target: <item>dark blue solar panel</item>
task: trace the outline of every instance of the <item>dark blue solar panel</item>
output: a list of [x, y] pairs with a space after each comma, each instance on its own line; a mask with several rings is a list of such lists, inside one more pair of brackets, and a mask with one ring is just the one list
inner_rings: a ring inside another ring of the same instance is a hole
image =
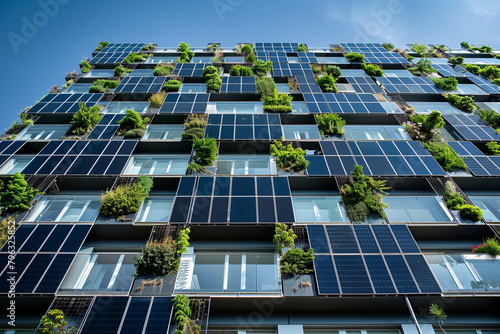
[[306, 170], [307, 170], [307, 174], [312, 176], [317, 175], [329, 175], [329, 172], [324, 156], [305, 156], [305, 159], [309, 161], [309, 165]]
[[185, 223], [187, 220], [189, 212], [189, 208], [191, 203], [191, 197], [176, 197], [172, 210], [170, 218], [170, 222], [173, 223]]
[[233, 177], [232, 182], [232, 196], [255, 196], [255, 185], [254, 178], [244, 177]]
[[60, 252], [78, 252], [86, 237], [92, 225], [75, 225], [73, 229], [63, 245], [60, 250]]
[[61, 245], [68, 235], [68, 234], [72, 227], [71, 225], [56, 225], [56, 228], [54, 229], [49, 237], [45, 243], [40, 250], [42, 252], [57, 252]]
[[19, 249], [19, 251], [26, 252], [34, 252], [38, 251], [38, 250], [45, 240], [54, 227], [54, 225], [38, 225], [36, 229], [31, 235], [24, 245]]
[[[23, 244], [34, 229], [35, 229], [36, 225], [22, 225], [17, 228], [17, 229], [14, 235], [15, 237], [16, 238], [11, 241], [14, 243], [6, 242], [4, 245], [1, 249], [1, 251], [7, 251], [9, 248], [9, 246], [14, 246], [14, 250], [15, 249]], [[15, 242], [15, 247], [14, 245]]]
[[144, 326], [151, 301], [151, 297], [131, 297], [128, 308], [123, 320], [123, 323], [120, 332], [122, 334], [131, 333], [129, 334], [141, 333]]
[[341, 288], [343, 294], [354, 294], [373, 293], [373, 291], [361, 255], [334, 255], [334, 259]]
[[257, 198], [258, 202], [258, 209], [259, 223], [275, 223], [276, 221], [274, 203], [273, 197], [259, 197]]
[[81, 333], [83, 334], [90, 333], [88, 334], [103, 333], [117, 334], [128, 300], [128, 297], [96, 297], [95, 301], [84, 325]]
[[275, 197], [276, 205], [277, 216], [278, 222], [288, 223], [292, 223], [295, 222], [294, 217], [294, 213], [291, 198], [289, 197]]
[[275, 177], [273, 178], [274, 190], [275, 196], [290, 196], [290, 189], [289, 185], [288, 178], [284, 177]]
[[399, 293], [419, 293], [418, 289], [415, 283], [405, 262], [402, 255], [384, 255], [388, 267], [393, 278]]
[[16, 285], [16, 293], [31, 293], [54, 257], [54, 254], [38, 254], [34, 259], [26, 270], [21, 278]]
[[231, 197], [230, 222], [235, 223], [253, 223], [257, 222], [256, 205], [256, 197]]
[[211, 196], [212, 194], [213, 188], [214, 178], [210, 177], [200, 177], [198, 183], [198, 185], [196, 195], [199, 196]]
[[[17, 254], [13, 263], [15, 266], [15, 271], [18, 276], [25, 270], [28, 264], [31, 260], [35, 254]], [[6, 293], [9, 291], [10, 283], [6, 280], [11, 274], [11, 270], [8, 266], [0, 277], [0, 293]]]
[[231, 179], [230, 177], [217, 177], [215, 181], [214, 192], [214, 196], [229, 196]]
[[308, 225], [307, 227], [310, 246], [314, 251], [316, 253], [329, 253], [331, 252], [329, 247], [328, 240], [325, 233], [324, 226], [322, 225]]
[[209, 214], [211, 202], [211, 197], [196, 197], [192, 210], [192, 213], [191, 222], [196, 223], [208, 223], [209, 218]]
[[369, 274], [376, 293], [396, 293], [396, 290], [394, 286], [388, 271], [381, 255], [365, 255], [364, 257], [366, 265], [368, 269]]
[[227, 223], [228, 217], [228, 212], [229, 198], [227, 197], [214, 197], [212, 201], [211, 219], [211, 223]]
[[339, 225], [337, 226], [326, 226], [327, 233], [330, 241], [331, 247], [333, 253], [360, 253], [356, 240], [355, 236], [352, 230], [351, 225]]
[[340, 292], [337, 279], [333, 265], [332, 259], [331, 255], [316, 255], [314, 261], [315, 270], [318, 286], [318, 290], [319, 294], [339, 294]]
[[441, 293], [441, 290], [432, 272], [427, 263], [422, 255], [405, 255], [406, 260], [420, 289], [421, 293]]
[[365, 225], [354, 225], [354, 230], [356, 234], [360, 247], [363, 253], [380, 253], [380, 251], [373, 234], [369, 226]]
[[36, 289], [34, 293], [55, 293], [75, 256], [74, 254], [58, 254], [54, 260]]
[[273, 192], [271, 178], [269, 177], [257, 177], [257, 192], [259, 196], [273, 196]]
[[189, 196], [193, 195], [193, 190], [196, 179], [195, 177], [182, 177], [178, 187], [177, 196]]
[[390, 227], [399, 245], [402, 252], [405, 253], [420, 253], [420, 250], [412, 236], [406, 225], [391, 225]]
[[155, 297], [153, 300], [147, 323], [145, 331], [145, 334], [163, 334], [167, 333], [170, 321], [170, 315], [172, 308], [171, 298], [159, 297]]
[[399, 253], [401, 252], [388, 226], [384, 225], [373, 225], [372, 228], [381, 249], [383, 253]]

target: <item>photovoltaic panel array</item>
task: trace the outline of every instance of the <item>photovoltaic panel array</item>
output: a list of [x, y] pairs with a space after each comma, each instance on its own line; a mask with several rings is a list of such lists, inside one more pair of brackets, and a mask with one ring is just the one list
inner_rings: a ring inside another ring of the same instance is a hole
[[249, 114], [209, 114], [205, 135], [207, 137], [214, 138], [220, 140], [279, 140], [283, 135], [281, 125], [280, 116], [275, 114], [257, 114], [253, 115]]
[[180, 182], [170, 218], [170, 223], [175, 224], [185, 223], [189, 221], [193, 224], [243, 224], [248, 223], [273, 224], [277, 222], [288, 223], [294, 223], [294, 217], [290, 189], [287, 177], [183, 177]]
[[302, 93], [321, 93], [322, 91], [320, 87], [316, 83], [314, 76], [296, 76], [297, 83], [300, 91]]
[[101, 119], [97, 125], [94, 128], [87, 138], [88, 139], [111, 139], [119, 127], [118, 121], [124, 118], [125, 115], [121, 115], [105, 114]]
[[349, 175], [354, 169], [355, 164], [363, 166], [365, 175], [384, 176], [398, 175], [402, 176], [427, 175], [446, 175], [444, 171], [420, 142], [411, 141], [324, 141], [320, 143], [323, 155], [304, 156], [310, 163], [306, 170], [308, 175], [313, 176], [340, 175]]
[[66, 94], [47, 94], [44, 98], [32, 107], [30, 108], [29, 113], [74, 113], [78, 111], [80, 103], [85, 103], [87, 107], [92, 106], [100, 100], [103, 94], [78, 93], [72, 94]]
[[88, 62], [91, 64], [113, 64], [120, 63], [124, 60], [126, 56], [132, 52], [138, 52], [142, 47], [145, 43], [112, 43], [107, 46], [102, 50], [93, 58]]
[[441, 89], [437, 88], [433, 82], [429, 78], [423, 77], [378, 77], [377, 79], [387, 91], [388, 93], [405, 94], [442, 94], [444, 93]]
[[122, 171], [138, 141], [83, 141], [65, 140], [63, 141], [50, 141], [29, 163], [22, 171], [23, 174], [34, 175], [32, 174], [43, 175], [53, 174], [60, 175], [119, 175]]
[[169, 93], [166, 97], [162, 106], [159, 113], [180, 113], [184, 114], [195, 113], [205, 113], [208, 105], [210, 94], [206, 93]]
[[446, 64], [431, 64], [431, 65], [438, 73], [444, 77], [464, 77], [466, 76], [462, 73], [458, 72], [451, 66]]
[[314, 74], [309, 64], [305, 63], [273, 63], [273, 67], [272, 71], [273, 77], [279, 77], [300, 76], [308, 76], [313, 78]]
[[300, 64], [301, 63], [318, 63], [317, 59], [314, 53], [312, 52], [297, 52]]
[[256, 52], [263, 51], [280, 51], [291, 52], [295, 52], [299, 46], [299, 43], [255, 43], [255, 48]]
[[354, 94], [332, 93], [326, 93], [320, 94], [307, 94], [303, 96], [310, 113], [388, 113], [384, 108], [372, 94]]
[[319, 295], [381, 294], [438, 294], [442, 291], [408, 229], [405, 225], [315, 225], [307, 226], [310, 245], [315, 251], [315, 258], [314, 263]]
[[287, 55], [285, 51], [260, 51], [256, 52], [256, 54], [257, 59], [259, 59], [265, 61], [271, 61], [274, 63], [287, 63], [288, 61]]
[[487, 156], [482, 153], [474, 144], [470, 142], [465, 141], [463, 142], [448, 142], [448, 145], [458, 154], [462, 157], [465, 157], [464, 161], [467, 166], [470, 170], [475, 176], [500, 176], [500, 156]]
[[344, 48], [346, 52], [352, 52], [359, 53], [365, 55], [365, 63], [380, 64], [408, 64], [409, 62], [403, 57], [398, 53], [394, 52], [390, 52], [385, 49], [381, 44], [377, 43], [341, 43], [340, 45]]
[[206, 66], [206, 64], [204, 63], [177, 63], [174, 68], [173, 75], [192, 77], [202, 77], [203, 75], [203, 70]]
[[[16, 293], [37, 293], [54, 294], [59, 286], [70, 265], [90, 230], [91, 225], [48, 224], [28, 225], [23, 224], [15, 231], [14, 238], [17, 252], [15, 256], [16, 288]], [[0, 251], [0, 259], [5, 258], [0, 269], [0, 293], [6, 293], [10, 290], [7, 280], [11, 272], [7, 258], [10, 242], [7, 242]]]
[[481, 77], [473, 76], [469, 79], [481, 88], [487, 92], [491, 94], [500, 94], [500, 88], [498, 85], [494, 84], [488, 80]]
[[110, 43], [102, 50], [99, 52], [129, 52], [127, 53], [134, 52], [138, 52], [144, 45], [144, 43]]
[[444, 115], [445, 120], [453, 126], [466, 140], [477, 141], [493, 141], [491, 140], [500, 141], [500, 135], [490, 126], [485, 123], [479, 116], [472, 114], [467, 114], [463, 114], [451, 115]]
[[115, 89], [115, 93], [153, 93], [160, 92], [165, 81], [166, 77], [125, 77], [121, 82]]
[[220, 91], [222, 93], [256, 93], [256, 81], [254, 76], [248, 77], [231, 76], [229, 77], [223, 77], [221, 86]]
[[456, 71], [463, 74], [467, 77], [474, 77], [475, 75], [468, 71], [466, 69], [459, 65], [457, 65], [454, 67], [455, 71]]
[[383, 93], [380, 89], [373, 81], [370, 77], [347, 77], [349, 84], [351, 84], [357, 93], [366, 93], [370, 94]]

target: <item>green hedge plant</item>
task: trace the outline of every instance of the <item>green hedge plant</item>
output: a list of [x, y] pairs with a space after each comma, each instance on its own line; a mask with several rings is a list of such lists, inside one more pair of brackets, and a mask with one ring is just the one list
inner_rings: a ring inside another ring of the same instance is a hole
[[364, 59], [366, 57], [362, 54], [354, 53], [355, 52], [345, 53], [345, 58], [350, 62], [364, 63]]
[[204, 136], [206, 125], [206, 117], [202, 114], [189, 114], [184, 124], [184, 131], [181, 138], [185, 139], [203, 138]]
[[270, 96], [274, 96], [274, 92], [277, 91], [276, 83], [272, 77], [257, 77], [256, 79], [256, 83], [257, 93], [263, 95]]
[[500, 155], [500, 142], [490, 142], [486, 144], [486, 146], [493, 155]]
[[118, 65], [118, 66], [114, 68], [114, 76], [121, 77], [123, 77], [128, 73], [132, 72], [132, 69], [130, 69], [126, 68], [121, 65]]
[[334, 78], [339, 78], [343, 75], [342, 74], [340, 67], [334, 65], [330, 65], [326, 67], [326, 73]]
[[478, 207], [470, 204], [465, 204], [461, 206], [460, 205], [459, 210], [460, 216], [465, 219], [468, 219], [474, 221], [480, 221], [483, 215], [483, 211]]
[[382, 43], [382, 46], [388, 51], [392, 51], [394, 49], [394, 45], [390, 43]]
[[454, 57], [448, 60], [449, 63], [453, 65], [462, 65], [464, 61], [464, 58], [460, 56], [456, 57]]
[[308, 52], [309, 50], [306, 45], [305, 45], [302, 43], [300, 43], [296, 51], [297, 52]]
[[462, 157], [461, 159], [449, 145], [445, 142], [439, 141], [434, 141], [423, 142], [423, 144], [441, 166], [444, 170], [449, 172], [457, 170], [466, 170], [466, 166]]
[[251, 68], [249, 67], [244, 66], [240, 65], [234, 65], [231, 67], [229, 72], [231, 76], [253, 76], [254, 74]]
[[266, 112], [273, 112], [288, 113], [292, 111], [291, 102], [293, 98], [291, 95], [284, 93], [278, 93], [277, 89], [275, 89], [272, 96], [270, 95], [262, 95], [263, 101], [263, 110]]
[[253, 67], [252, 66], [252, 70], [256, 76], [265, 76], [271, 72], [273, 63], [270, 61], [263, 62], [265, 61], [258, 59], [260, 60], [256, 60]]
[[193, 162], [198, 164], [202, 166], [212, 166], [214, 162], [217, 158], [217, 154], [218, 148], [216, 139], [212, 138], [203, 138], [193, 137], [193, 146], [192, 146], [194, 153]]
[[445, 193], [443, 196], [443, 198], [447, 207], [451, 210], [458, 210], [460, 206], [461, 206], [466, 203], [465, 202], [462, 196], [456, 189], [454, 185], [451, 181], [446, 181], [445, 186]]
[[220, 69], [214, 66], [206, 66], [203, 71], [203, 75], [205, 78], [205, 80], [207, 88], [207, 92], [215, 91], [216, 92], [220, 90], [220, 88], [222, 81], [220, 75]]
[[165, 76], [169, 75], [173, 73], [174, 67], [172, 64], [164, 63], [166, 64], [160, 64], [156, 66], [153, 72], [153, 75], [156, 76]]
[[101, 41], [96, 48], [95, 51], [99, 51], [98, 52], [102, 50], [107, 46], [109, 45], [109, 42], [105, 41]]
[[297, 237], [292, 228], [289, 228], [286, 224], [280, 223], [275, 223], [275, 234], [273, 238], [273, 242], [277, 245], [275, 249], [276, 253], [281, 255], [284, 248], [287, 247], [294, 247], [294, 243]]
[[437, 88], [438, 88], [444, 91], [454, 91], [456, 90], [458, 86], [458, 82], [456, 78], [455, 77], [437, 78], [433, 78], [435, 77], [431, 78], [431, 79]]
[[106, 216], [118, 216], [136, 213], [139, 209], [143, 201], [147, 198], [152, 185], [152, 179], [146, 176], [140, 176], [138, 182], [134, 183], [131, 185], [118, 185], [115, 189], [107, 191], [101, 198], [101, 205], [98, 211]]
[[119, 85], [119, 81], [109, 80], [99, 79], [95, 81], [94, 81], [91, 87], [89, 87], [89, 93], [105, 93], [115, 88]]
[[280, 270], [282, 275], [287, 275], [291, 276], [313, 274], [314, 272], [313, 266], [313, 262], [315, 258], [313, 254], [314, 250], [310, 247], [306, 252], [300, 248], [291, 248], [286, 251], [283, 255], [280, 262]]
[[343, 135], [344, 133], [343, 127], [345, 126], [346, 122], [340, 115], [332, 113], [324, 113], [322, 114], [317, 114], [316, 117], [318, 128], [323, 138], [326, 135]]
[[380, 77], [384, 76], [384, 72], [383, 71], [379, 66], [371, 64], [363, 64], [362, 67], [365, 72], [370, 76], [376, 76]]
[[100, 114], [100, 106], [96, 105], [91, 107], [87, 107], [84, 103], [79, 103], [79, 109], [73, 116], [70, 122], [71, 126], [69, 130], [67, 131], [67, 135], [75, 135], [79, 136], [84, 135], [90, 132], [101, 119], [102, 117]]
[[474, 102], [474, 101], [471, 97], [467, 96], [462, 96], [451, 94], [446, 94], [445, 97], [448, 101], [450, 103], [457, 108], [466, 111], [470, 112], [474, 111], [477, 107]]
[[166, 81], [163, 86], [162, 89], [167, 92], [176, 92], [180, 90], [182, 84], [181, 81], [173, 79], [169, 79], [171, 80]]
[[154, 108], [160, 108], [163, 103], [166, 97], [166, 92], [158, 92], [160, 93], [156, 93], [152, 94], [148, 100], [150, 102], [150, 106]]
[[180, 42], [180, 43], [177, 50], [179, 52], [181, 52], [181, 54], [177, 61], [181, 63], [187, 63], [191, 62], [192, 58], [194, 57], [195, 53], [189, 50], [189, 44], [182, 42]]
[[137, 112], [131, 109], [127, 109], [125, 117], [118, 121], [118, 123], [120, 126], [118, 132], [120, 133], [124, 133], [136, 129], [143, 130], [146, 128], [146, 124], [151, 120], [147, 117], [143, 119]]
[[495, 257], [499, 255], [500, 255], [500, 245], [498, 239], [494, 238], [488, 238], [484, 243], [480, 245], [475, 247], [471, 247], [474, 253], [486, 253], [491, 255]]
[[316, 83], [319, 85], [324, 92], [330, 92], [337, 93], [338, 89], [335, 84], [337, 79], [327, 74], [323, 76], [319, 78], [318, 78]]
[[411, 67], [407, 69], [412, 73], [416, 75], [428, 75], [433, 73], [437, 73], [437, 69], [436, 71], [432, 66], [431, 67], [432, 63], [429, 59], [421, 59], [416, 63], [416, 67]]
[[92, 69], [92, 65], [91, 65], [86, 61], [81, 61], [80, 66], [81, 72], [83, 73], [87, 73]]
[[286, 171], [294, 172], [295, 171], [299, 172], [305, 170], [310, 163], [304, 157], [306, 152], [301, 148], [293, 148], [291, 144], [285, 145], [280, 141], [274, 140], [270, 146], [270, 154], [276, 158], [276, 164], [279, 169]]
[[141, 54], [135, 53], [137, 52], [133, 52], [129, 54], [128, 54], [122, 62], [124, 64], [128, 64], [138, 62], [142, 62], [146, 60], [146, 56]]
[[35, 197], [42, 194], [40, 191], [29, 186], [25, 179], [24, 175], [17, 172], [10, 177], [0, 197], [0, 209], [2, 214], [8, 213], [12, 213], [29, 210]]

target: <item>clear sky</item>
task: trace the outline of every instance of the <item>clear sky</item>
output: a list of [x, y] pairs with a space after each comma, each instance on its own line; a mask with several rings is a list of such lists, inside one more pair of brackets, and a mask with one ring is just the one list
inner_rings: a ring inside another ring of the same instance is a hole
[[327, 46], [331, 43], [356, 41], [391, 42], [397, 46], [403, 47], [408, 43], [446, 44], [452, 47], [458, 47], [461, 41], [500, 47], [500, 0], [302, 0], [273, 1], [269, 0], [163, 0], [159, 1], [63, 0], [2, 0], [0, 15], [1, 50], [3, 55], [1, 88], [2, 112], [0, 119], [0, 131], [17, 119], [17, 114], [49, 91], [53, 84], [63, 86], [65, 74], [78, 69], [79, 62], [92, 53], [99, 41], [104, 40], [111, 42], [152, 42], [164, 46], [176, 46], [181, 40], [195, 46], [204, 46], [209, 42], [221, 42], [223, 46], [233, 46], [240, 42], [305, 42], [311, 47]]

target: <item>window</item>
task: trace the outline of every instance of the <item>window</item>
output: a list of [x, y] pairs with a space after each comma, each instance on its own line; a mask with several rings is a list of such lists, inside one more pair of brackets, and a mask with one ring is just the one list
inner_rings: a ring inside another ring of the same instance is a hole
[[309, 113], [305, 102], [303, 101], [292, 101], [291, 103], [292, 109], [292, 113]]
[[408, 102], [409, 105], [413, 107], [418, 114], [429, 114], [435, 110], [439, 111], [442, 115], [453, 114], [462, 114], [464, 113], [447, 102]]
[[315, 125], [283, 125], [282, 128], [283, 128], [284, 138], [288, 140], [318, 140], [322, 139], [321, 135], [317, 126]]
[[0, 169], [0, 174], [14, 174], [17, 172], [21, 173], [22, 171], [28, 164], [33, 158], [32, 156], [12, 156]]
[[149, 102], [125, 102], [119, 101], [121, 102], [110, 102], [107, 104], [102, 112], [104, 114], [125, 114], [127, 109], [131, 109], [137, 112], [138, 113], [143, 113], [147, 112], [148, 109], [150, 104]]
[[304, 329], [304, 334], [400, 334], [401, 332], [400, 330], [394, 329], [379, 329], [369, 330], [371, 329], [365, 330], [355, 330], [351, 329], [347, 330], [331, 330], [317, 329], [319, 330], [311, 329]]
[[278, 255], [271, 253], [234, 253], [230, 252], [208, 253], [186, 254], [182, 256], [181, 263], [175, 286], [175, 292], [179, 293], [181, 292], [204, 293], [210, 292], [217, 293], [281, 293], [281, 285], [279, 274]]
[[124, 174], [131, 175], [139, 175], [143, 174], [152, 175], [184, 175], [186, 171], [186, 167], [189, 160], [189, 155], [133, 155], [130, 159], [125, 170]]
[[268, 155], [219, 155], [216, 165], [216, 174], [221, 175], [277, 175], [276, 164], [273, 158]]
[[161, 63], [172, 63], [179, 57], [173, 56], [165, 56], [157, 57], [153, 56], [155, 57], [148, 57], [145, 62], [146, 63], [152, 63], [156, 64]]
[[349, 222], [340, 196], [293, 196], [292, 198], [295, 217], [295, 222]]
[[114, 76], [114, 70], [112, 69], [102, 69], [96, 70], [98, 69], [93, 69], [85, 75], [85, 77], [89, 77], [106, 78]]
[[[316, 57], [318, 63], [321, 64], [347, 64], [350, 62], [344, 57]], [[343, 69], [342, 72], [344, 71]]]
[[76, 83], [71, 85], [63, 91], [65, 92], [63, 93], [87, 93], [89, 92], [89, 88], [94, 84], [91, 83]]
[[136, 222], [167, 222], [169, 218], [173, 202], [173, 197], [166, 198], [160, 197], [150, 197], [149, 199], [143, 202], [139, 211], [137, 215]]
[[149, 125], [143, 138], [143, 139], [156, 140], [154, 139], [169, 140], [179, 140], [182, 138], [182, 134], [184, 130], [184, 126], [181, 124], [169, 124], [165, 125], [161, 124], [153, 124]]
[[345, 136], [347, 140], [411, 140], [411, 138], [403, 127], [398, 125], [345, 125], [344, 130]]
[[141, 255], [128, 253], [123, 254], [113, 253], [95, 253], [82, 253], [77, 255], [60, 288], [60, 292], [94, 292], [98, 291], [119, 292], [128, 293], [133, 280], [133, 276], [136, 271], [134, 264], [135, 262], [134, 257]]
[[441, 197], [435, 196], [385, 196], [382, 201], [390, 206], [384, 209], [388, 219], [390, 222], [405, 223], [441, 222], [452, 222], [453, 218], [451, 214], [447, 209]]
[[228, 57], [224, 57], [224, 62], [227, 63], [244, 63], [244, 57], [238, 56], [230, 56]]
[[263, 106], [262, 102], [212, 102], [208, 104], [207, 113], [240, 113], [244, 114], [257, 113], [263, 113]]
[[500, 222], [500, 196], [469, 196], [472, 202], [477, 206], [483, 211], [483, 217], [489, 222]]
[[183, 83], [180, 88], [179, 92], [184, 93], [204, 93], [207, 91], [206, 84], [204, 83]]
[[129, 76], [142, 77], [146, 76], [147, 77], [152, 77], [154, 76], [153, 71], [155, 70], [151, 69], [134, 69], [129, 75]]
[[213, 61], [213, 57], [203, 57], [195, 56], [191, 61], [191, 63], [212, 63]]
[[43, 196], [39, 202], [38, 201], [31, 213], [25, 221], [36, 222], [40, 221], [45, 222], [93, 222], [97, 217], [99, 213], [98, 211], [100, 204], [100, 196], [80, 196]]
[[38, 140], [59, 139], [66, 134], [70, 126], [66, 125], [53, 124], [47, 125], [43, 124], [36, 124], [28, 127], [21, 132], [16, 138], [16, 140]]

